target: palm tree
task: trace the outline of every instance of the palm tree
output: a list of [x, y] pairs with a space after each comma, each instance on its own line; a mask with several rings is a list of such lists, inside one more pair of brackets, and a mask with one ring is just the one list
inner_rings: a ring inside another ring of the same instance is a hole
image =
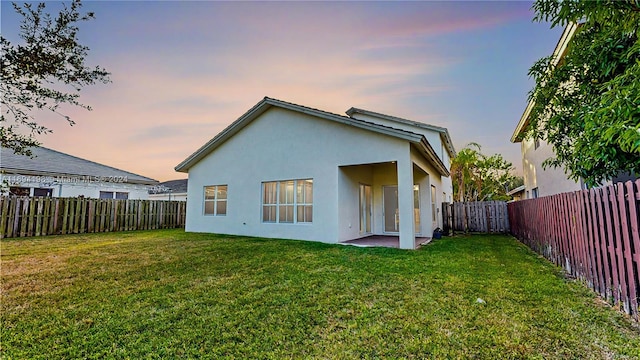
[[454, 190], [454, 198], [458, 198], [458, 201], [470, 201], [472, 197], [473, 192], [479, 190], [481, 179], [478, 175], [478, 164], [485, 157], [480, 153], [481, 147], [479, 144], [472, 142], [459, 151], [454, 159], [452, 159], [450, 172], [453, 180]]

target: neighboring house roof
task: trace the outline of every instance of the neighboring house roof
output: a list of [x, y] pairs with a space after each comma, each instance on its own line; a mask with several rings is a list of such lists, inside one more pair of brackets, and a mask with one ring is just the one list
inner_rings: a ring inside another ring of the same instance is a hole
[[353, 107], [346, 111], [346, 114], [351, 117], [355, 114], [361, 114], [373, 117], [377, 117], [391, 121], [413, 126], [428, 130], [434, 131], [439, 133], [442, 141], [450, 155], [450, 157], [455, 157], [456, 153], [449, 134], [447, 129], [442, 127], [432, 125], [424, 123], [401, 118], [384, 114], [371, 111], [363, 109]]
[[508, 196], [512, 196], [518, 193], [526, 191], [525, 190], [525, 185], [522, 185], [513, 189], [508, 192], [507, 193]]
[[162, 182], [158, 184], [154, 188], [149, 190], [149, 194], [167, 194], [186, 193], [187, 191], [188, 179], [179, 179], [177, 180], [173, 180]]
[[10, 174], [32, 175], [45, 176], [87, 176], [108, 178], [118, 177], [117, 182], [124, 178], [126, 183], [148, 184], [149, 185], [158, 183], [158, 181], [153, 179], [77, 157], [44, 147], [35, 147], [31, 149], [33, 156], [18, 155], [12, 150], [5, 148], [0, 148], [0, 169], [4, 172]]
[[262, 114], [273, 107], [277, 107], [321, 118], [343, 124], [348, 125], [386, 135], [409, 141], [417, 147], [423, 154], [426, 158], [430, 159], [435, 167], [442, 176], [449, 176], [449, 171], [440, 158], [423, 135], [374, 123], [324, 111], [271, 98], [266, 97], [259, 102], [239, 118], [195, 152], [175, 167], [175, 171], [188, 172], [189, 168], [195, 164]]
[[[555, 68], [566, 53], [569, 42], [574, 35], [576, 31], [582, 24], [571, 23], [565, 28], [554, 50], [552, 64]], [[510, 140], [512, 143], [521, 142], [529, 124], [530, 113], [533, 107], [534, 102], [530, 100], [515, 129]]]

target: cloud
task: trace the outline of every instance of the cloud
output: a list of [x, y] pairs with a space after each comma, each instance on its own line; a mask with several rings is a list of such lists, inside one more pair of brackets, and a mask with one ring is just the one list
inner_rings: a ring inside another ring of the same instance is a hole
[[87, 10], [95, 10], [97, 27], [81, 33], [88, 38], [93, 60], [111, 71], [113, 84], [84, 89], [81, 100], [95, 108], [94, 112], [70, 111], [78, 125], [71, 128], [59, 121], [53, 123], [54, 133], [42, 139], [45, 145], [82, 157], [162, 180], [185, 176], [173, 173], [173, 167], [266, 96], [340, 113], [353, 106], [456, 128], [445, 115], [435, 111], [429, 100], [453, 91], [455, 86], [449, 76], [463, 60], [459, 52], [448, 51], [457, 46], [449, 35], [467, 36], [529, 16], [527, 3], [426, 2], [305, 2], [301, 3], [243, 2], [92, 2], [86, 4]]

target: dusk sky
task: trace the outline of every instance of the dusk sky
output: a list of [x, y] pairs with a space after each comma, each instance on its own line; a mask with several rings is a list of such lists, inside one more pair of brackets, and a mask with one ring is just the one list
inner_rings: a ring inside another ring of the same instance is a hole
[[[172, 168], [266, 96], [341, 114], [352, 106], [448, 128], [457, 151], [471, 141], [480, 143], [485, 154], [501, 153], [521, 172], [520, 146], [508, 141], [526, 105], [528, 92], [534, 84], [526, 73], [534, 61], [552, 52], [562, 31], [559, 27], [551, 30], [548, 24], [532, 22], [531, 2], [137, 2], [84, 2], [83, 11], [94, 11], [97, 19], [81, 24], [80, 41], [91, 48], [87, 64], [104, 66], [111, 74], [112, 83], [83, 88], [81, 101], [93, 107], [92, 112], [66, 107], [62, 111], [78, 123], [70, 128], [60, 116], [45, 114], [38, 118], [55, 132], [38, 138], [46, 147], [163, 181], [187, 177]], [[17, 41], [18, 19], [9, 2], [2, 1], [2, 36]], [[56, 13], [59, 5], [52, 3], [46, 7]]]

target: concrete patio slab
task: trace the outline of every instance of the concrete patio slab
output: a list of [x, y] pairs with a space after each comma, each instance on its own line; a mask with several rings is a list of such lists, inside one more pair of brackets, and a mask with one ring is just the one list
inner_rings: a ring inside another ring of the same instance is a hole
[[[363, 247], [382, 247], [399, 248], [399, 236], [375, 235], [365, 237], [361, 238], [342, 242], [339, 244], [356, 246]], [[416, 237], [414, 249], [418, 249], [421, 245], [425, 245], [431, 241], [431, 238], [427, 237]]]

